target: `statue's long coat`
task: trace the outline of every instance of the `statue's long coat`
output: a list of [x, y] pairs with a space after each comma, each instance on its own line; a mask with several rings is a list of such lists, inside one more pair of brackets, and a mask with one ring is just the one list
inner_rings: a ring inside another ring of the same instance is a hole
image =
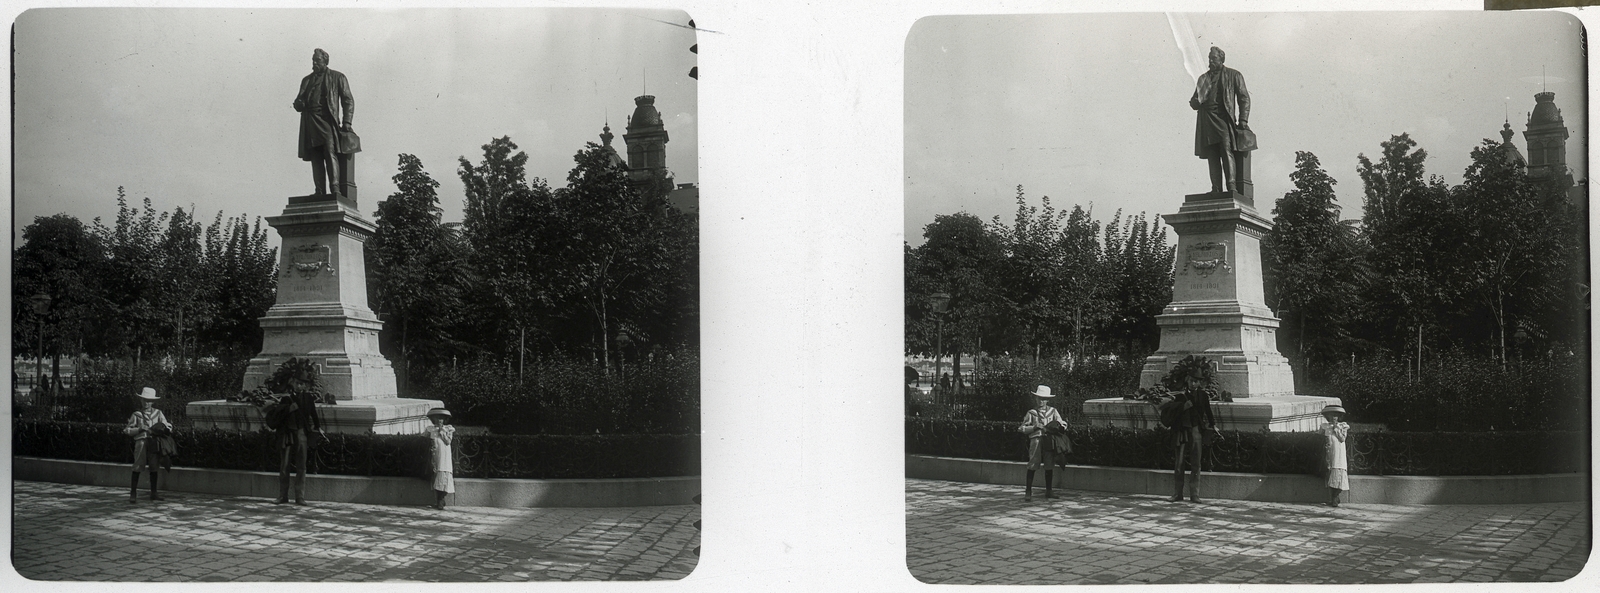
[[[296, 110], [302, 114], [298, 142], [298, 154], [301, 159], [311, 161], [316, 153], [315, 147], [324, 145], [337, 147], [334, 152], [345, 154], [359, 151], [359, 146], [350, 144], [354, 141], [339, 133], [341, 124], [348, 125], [353, 122], [354, 100], [345, 75], [329, 68], [320, 73], [313, 72], [302, 79], [299, 92], [293, 104]], [[322, 91], [321, 104], [327, 108], [319, 112], [313, 109], [312, 91], [319, 76], [325, 77]]]
[[1197, 111], [1197, 119], [1195, 137], [1195, 155], [1202, 158], [1216, 157], [1217, 145], [1227, 139], [1226, 145], [1235, 150], [1235, 129], [1240, 121], [1248, 121], [1250, 109], [1250, 99], [1242, 74], [1231, 68], [1224, 67], [1214, 71], [1208, 71], [1200, 76], [1190, 103]]

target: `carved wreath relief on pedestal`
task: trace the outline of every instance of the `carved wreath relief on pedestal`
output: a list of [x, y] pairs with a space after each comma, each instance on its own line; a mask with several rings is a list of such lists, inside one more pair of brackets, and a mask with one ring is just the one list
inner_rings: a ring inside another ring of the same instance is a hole
[[303, 279], [310, 279], [314, 277], [320, 272], [326, 270], [330, 276], [336, 275], [336, 270], [330, 265], [331, 255], [331, 250], [329, 246], [315, 243], [293, 247], [289, 249], [289, 266], [283, 272], [283, 276], [287, 277], [292, 273], [298, 272]]
[[1201, 277], [1208, 277], [1219, 269], [1231, 272], [1231, 267], [1227, 262], [1228, 246], [1226, 242], [1204, 242], [1189, 245], [1183, 271], [1179, 273], [1187, 274], [1188, 270], [1192, 268]]

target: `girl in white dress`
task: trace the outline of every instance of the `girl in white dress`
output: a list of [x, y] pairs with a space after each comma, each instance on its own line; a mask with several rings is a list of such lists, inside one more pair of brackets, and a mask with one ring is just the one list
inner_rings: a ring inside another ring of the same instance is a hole
[[434, 408], [427, 413], [432, 425], [424, 430], [431, 440], [432, 464], [434, 475], [432, 486], [436, 494], [436, 501], [431, 507], [442, 510], [447, 495], [455, 492], [453, 484], [453, 474], [452, 443], [455, 430], [453, 426], [445, 423], [451, 416], [450, 412], [442, 408]]
[[1325, 438], [1325, 458], [1327, 462], [1328, 474], [1327, 485], [1330, 491], [1330, 499], [1327, 504], [1331, 507], [1338, 507], [1341, 492], [1349, 490], [1347, 453], [1345, 444], [1350, 428], [1348, 424], [1342, 421], [1345, 414], [1344, 408], [1336, 403], [1325, 407], [1322, 412], [1326, 421], [1320, 429]]

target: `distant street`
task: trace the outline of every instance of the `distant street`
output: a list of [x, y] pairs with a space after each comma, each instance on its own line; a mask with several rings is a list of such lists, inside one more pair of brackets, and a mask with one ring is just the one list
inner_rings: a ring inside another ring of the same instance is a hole
[[1215, 500], [1202, 505], [1166, 502], [1165, 497], [1058, 491], [1059, 500], [1044, 501], [1040, 487], [1032, 503], [1022, 502], [1022, 487], [907, 479], [907, 562], [912, 575], [925, 583], [947, 584], [1336, 583], [1508, 582], [1562, 581], [1580, 573], [1589, 557], [1591, 519], [1587, 503], [1411, 506], [1348, 504], [1336, 509], [1317, 505]]
[[532, 509], [457, 507], [440, 512], [430, 508], [324, 503], [306, 507], [275, 505], [266, 499], [163, 492], [164, 502], [150, 502], [145, 488], [137, 504], [128, 504], [126, 489], [14, 481], [13, 567], [24, 577], [40, 580], [107, 581], [558, 581], [680, 579], [693, 570], [697, 560], [699, 506]]

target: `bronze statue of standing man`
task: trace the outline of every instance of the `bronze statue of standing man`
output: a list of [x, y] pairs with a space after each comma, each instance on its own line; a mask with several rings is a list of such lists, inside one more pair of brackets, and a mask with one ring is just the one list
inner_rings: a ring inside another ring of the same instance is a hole
[[1254, 134], [1249, 129], [1250, 98], [1242, 76], [1238, 71], [1224, 66], [1225, 52], [1214, 46], [1209, 51], [1208, 62], [1209, 70], [1198, 78], [1194, 94], [1190, 100], [1190, 106], [1197, 111], [1195, 142], [1195, 155], [1208, 161], [1213, 193], [1243, 191], [1243, 183], [1249, 183], [1247, 169], [1239, 165], [1249, 155], [1243, 154], [1256, 148]]
[[298, 153], [301, 160], [311, 161], [316, 195], [343, 195], [345, 184], [352, 173], [349, 163], [350, 155], [360, 151], [359, 142], [352, 129], [354, 100], [345, 75], [328, 68], [329, 54], [321, 49], [314, 49], [312, 61], [313, 72], [302, 79], [299, 92], [293, 104], [294, 109], [301, 114], [298, 143]]

